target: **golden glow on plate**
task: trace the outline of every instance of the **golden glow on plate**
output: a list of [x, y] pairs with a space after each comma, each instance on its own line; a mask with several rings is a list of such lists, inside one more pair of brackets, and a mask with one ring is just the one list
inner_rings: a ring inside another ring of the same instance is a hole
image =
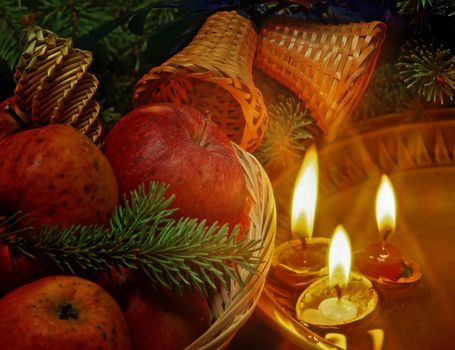
[[373, 345], [373, 350], [382, 350], [383, 345], [384, 341], [384, 331], [381, 329], [373, 329], [366, 332], [370, 335]]
[[312, 236], [315, 211], [317, 199], [318, 183], [318, 158], [316, 148], [313, 144], [309, 148], [306, 153], [296, 180], [292, 204], [292, 232], [297, 235], [303, 235], [309, 238]]
[[396, 219], [396, 204], [394, 191], [391, 183], [389, 179], [386, 175], [383, 175], [381, 179], [380, 185], [377, 193], [376, 200], [376, 220], [381, 238], [383, 240], [390, 240], [393, 235], [395, 231]]
[[349, 239], [345, 230], [340, 224], [335, 230], [330, 246], [329, 257], [329, 282], [331, 286], [337, 285], [343, 286], [347, 285], [349, 278], [351, 262], [351, 251]]
[[325, 339], [329, 341], [335, 345], [343, 349], [347, 349], [347, 340], [345, 335], [344, 334], [336, 333], [328, 333], [325, 335]]

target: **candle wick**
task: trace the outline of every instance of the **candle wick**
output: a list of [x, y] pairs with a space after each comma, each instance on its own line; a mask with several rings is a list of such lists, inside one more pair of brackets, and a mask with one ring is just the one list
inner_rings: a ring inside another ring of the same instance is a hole
[[390, 228], [386, 228], [383, 232], [383, 249], [385, 249], [385, 244], [388, 239], [390, 234], [392, 233], [392, 229]]
[[299, 239], [301, 243], [302, 248], [304, 251], [307, 247], [307, 244], [306, 239], [304, 234], [298, 234], [297, 236]]
[[304, 235], [301, 235], [299, 236], [300, 242], [302, 245], [302, 249], [305, 250], [306, 248], [306, 240]]
[[383, 240], [381, 243], [381, 252], [379, 256], [384, 259], [388, 257], [389, 256], [389, 252], [387, 248], [386, 243], [387, 243], [386, 240]]
[[341, 302], [342, 290], [340, 286], [341, 285], [336, 284], [334, 287], [336, 291], [337, 297], [337, 302], [339, 303]]

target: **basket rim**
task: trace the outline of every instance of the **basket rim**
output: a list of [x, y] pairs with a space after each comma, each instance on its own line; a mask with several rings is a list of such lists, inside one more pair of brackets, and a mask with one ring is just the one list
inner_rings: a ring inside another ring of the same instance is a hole
[[[255, 186], [262, 188], [262, 192], [257, 194], [253, 193], [253, 205], [249, 211], [250, 223], [249, 238], [259, 237], [263, 243], [257, 254], [262, 260], [255, 274], [247, 271], [244, 285], [237, 293], [233, 294], [231, 302], [223, 311], [207, 331], [186, 348], [187, 350], [194, 349], [217, 349], [225, 348], [241, 327], [249, 318], [253, 312], [258, 302], [264, 286], [266, 278], [270, 268], [275, 247], [276, 223], [276, 207], [271, 183], [264, 169], [256, 158], [236, 144], [231, 142], [244, 170], [249, 193], [255, 190]], [[257, 224], [259, 224], [260, 231], [255, 231]], [[259, 223], [253, 221], [260, 217]]]

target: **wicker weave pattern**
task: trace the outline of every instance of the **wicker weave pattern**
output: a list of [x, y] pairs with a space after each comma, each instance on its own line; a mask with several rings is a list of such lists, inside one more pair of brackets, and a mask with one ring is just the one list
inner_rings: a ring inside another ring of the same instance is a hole
[[190, 44], [163, 64], [153, 68], [139, 80], [135, 89], [134, 102], [136, 106], [151, 102], [171, 102], [185, 104], [196, 108], [204, 112], [208, 110], [212, 113], [213, 118], [223, 129], [231, 139], [246, 149], [251, 151], [255, 149], [262, 139], [267, 123], [267, 116], [261, 93], [254, 85], [252, 75], [252, 67], [257, 41], [257, 35], [249, 21], [233, 12], [218, 12], [208, 18], [206, 22]]
[[369, 81], [378, 57], [385, 34], [385, 24], [377, 21], [369, 23], [356, 23], [336, 26], [315, 24], [291, 19], [273, 18], [267, 22], [259, 34], [257, 53], [255, 63], [257, 67], [293, 91], [303, 100], [327, 138], [332, 139], [340, 128], [349, 121], [350, 115], [363, 93]]
[[256, 273], [252, 273], [245, 270], [240, 271], [243, 280], [246, 284], [242, 287], [233, 281], [231, 287], [231, 292], [222, 289], [211, 299], [210, 306], [214, 321], [210, 328], [185, 350], [200, 350], [225, 349], [236, 333], [252, 314], [261, 295], [274, 253], [276, 228], [276, 210], [272, 187], [267, 175], [261, 165], [253, 156], [236, 145], [234, 145], [238, 157], [244, 170], [246, 183], [251, 202], [249, 216], [250, 227], [248, 233], [248, 239], [262, 241], [261, 249], [256, 252], [263, 262]]
[[24, 119], [31, 119], [35, 125], [44, 125], [52, 123], [58, 123], [69, 124], [91, 139], [94, 143], [101, 143], [102, 125], [98, 117], [100, 108], [98, 102], [94, 100], [94, 95], [98, 86], [98, 81], [94, 75], [87, 73], [92, 61], [92, 56], [90, 52], [76, 49], [72, 47], [72, 40], [60, 38], [54, 33], [35, 26], [27, 29], [24, 34], [24, 46], [22, 55], [16, 67], [14, 78], [16, 82], [15, 94], [18, 107]]

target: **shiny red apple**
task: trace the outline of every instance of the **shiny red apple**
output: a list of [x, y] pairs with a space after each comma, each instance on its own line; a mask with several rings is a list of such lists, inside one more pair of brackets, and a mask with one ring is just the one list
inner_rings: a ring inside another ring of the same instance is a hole
[[112, 295], [121, 308], [129, 330], [132, 348], [138, 350], [158, 349], [163, 350], [177, 350], [184, 349], [205, 332], [210, 326], [211, 313], [206, 298], [197, 292], [185, 291], [180, 295], [165, 289], [158, 289], [150, 284], [143, 273], [129, 270], [114, 271], [108, 279], [106, 274], [101, 277], [103, 287]]
[[112, 166], [117, 177], [120, 193], [125, 195], [143, 183], [147, 187], [150, 181], [161, 181], [169, 184], [169, 192], [176, 195], [173, 206], [179, 208], [178, 215], [206, 219], [209, 224], [215, 221], [222, 223], [237, 224], [244, 208], [246, 191], [244, 173], [230, 141], [221, 128], [209, 118], [193, 108], [171, 104], [148, 104], [134, 110], [122, 118], [110, 131], [105, 142], [104, 151]]
[[77, 277], [67, 276], [51, 276], [40, 279], [14, 290], [0, 300], [0, 345], [1, 349], [22, 350], [67, 350], [86, 349], [127, 350], [131, 348], [127, 328], [120, 308], [106, 291], [95, 283]]
[[21, 129], [8, 115], [4, 108], [0, 108], [0, 215], [8, 215], [20, 210], [35, 218], [34, 225], [57, 224], [64, 226], [75, 224], [87, 225], [92, 224], [103, 224], [107, 222], [118, 202], [118, 189], [114, 173], [107, 159], [93, 143], [75, 129], [66, 125], [54, 124], [27, 130]]
[[162, 291], [144, 290], [137, 290], [128, 296], [123, 312], [130, 334], [131, 342], [134, 349], [141, 350], [155, 349], [168, 350], [178, 350], [183, 349], [189, 345], [200, 336], [209, 328], [210, 312], [206, 301], [201, 295], [189, 293], [180, 296]]

